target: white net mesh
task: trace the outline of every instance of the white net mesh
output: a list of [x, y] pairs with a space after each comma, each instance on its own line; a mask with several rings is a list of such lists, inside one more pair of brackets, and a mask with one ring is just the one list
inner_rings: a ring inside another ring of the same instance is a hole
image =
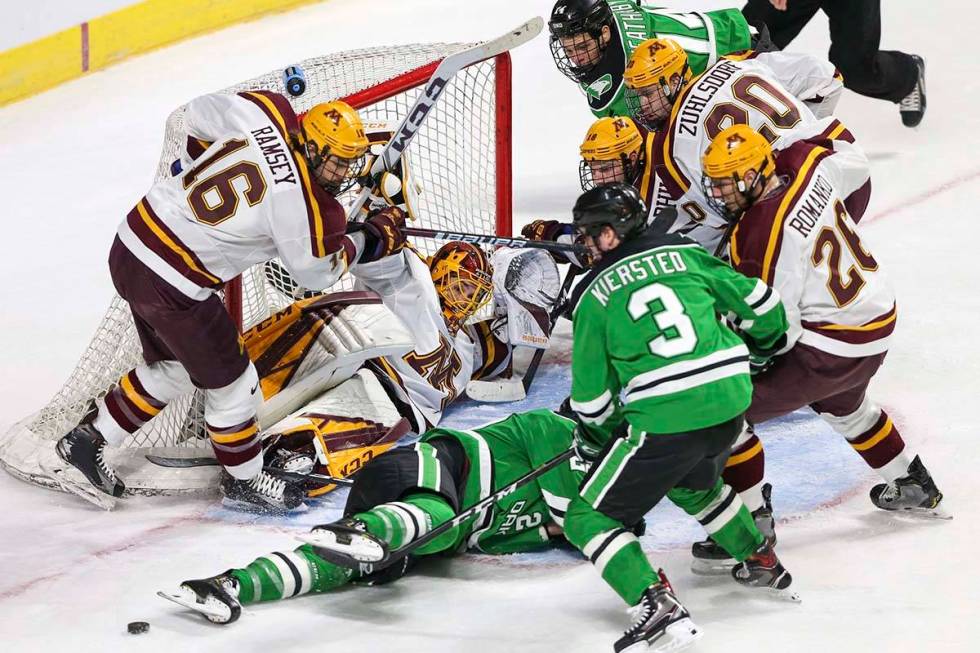
[[[497, 134], [496, 61], [490, 60], [471, 66], [455, 76], [407, 150], [416, 182], [421, 186], [418, 211], [421, 226], [485, 233], [497, 232]], [[429, 74], [420, 77], [411, 71], [436, 62], [470, 44], [418, 44], [360, 50], [323, 56], [301, 62], [308, 83], [304, 94], [293, 98], [286, 93], [281, 70], [273, 71], [223, 91], [232, 92], [247, 90], [272, 90], [287, 96], [298, 114], [325, 100], [355, 96], [355, 105], [364, 120], [401, 121], [422, 90], [419, 84], [390, 96], [392, 91], [416, 80], [423, 85]], [[0, 462], [16, 476], [49, 485], [37, 469], [39, 462], [51, 457], [54, 442], [77, 424], [94, 399], [103, 396], [121, 375], [141, 362], [141, 351], [127, 304], [117, 296], [113, 299], [98, 330], [65, 385], [46, 406], [0, 436]], [[203, 426], [202, 398], [199, 393], [173, 401], [163, 412], [128, 439], [121, 451], [114, 452], [120, 473], [132, 489], [150, 492], [180, 489], [185, 481], [160, 480], [167, 474], [150, 473], [145, 480], [132, 471], [127, 478], [125, 456], [137, 456], [150, 449], [156, 452], [178, 449], [209, 448]], [[292, 301], [269, 281], [282, 288], [274, 263], [255, 267], [241, 276], [241, 316], [244, 329], [256, 324]], [[181, 106], [169, 116], [157, 178], [169, 177], [171, 163], [180, 156], [186, 134]], [[417, 246], [430, 254], [440, 243], [418, 241]], [[351, 280], [342, 280], [334, 289], [349, 289]], [[352, 196], [339, 198], [345, 204]]]

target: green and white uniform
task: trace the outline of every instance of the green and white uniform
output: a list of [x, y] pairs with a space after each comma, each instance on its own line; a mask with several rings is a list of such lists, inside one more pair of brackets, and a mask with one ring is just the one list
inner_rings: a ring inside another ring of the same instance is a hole
[[763, 540], [737, 495], [719, 479], [730, 447], [737, 436], [753, 392], [749, 372], [749, 350], [744, 341], [717, 318], [720, 313], [738, 322], [743, 334], [757, 351], [772, 351], [788, 329], [780, 298], [768, 285], [740, 274], [685, 237], [645, 233], [606, 254], [579, 286], [573, 298], [572, 406], [582, 422], [580, 437], [604, 449], [566, 513], [566, 538], [589, 556], [607, 582], [632, 606], [657, 577], [629, 528], [665, 495], [698, 519], [713, 538], [739, 561], [747, 557]]
[[[351, 513], [366, 524], [368, 531], [395, 549], [453, 518], [459, 508], [470, 506], [571, 447], [574, 421], [547, 410], [538, 410], [511, 416], [471, 431], [439, 428], [428, 431], [415, 446], [394, 449], [369, 462], [354, 480], [357, 484], [362, 479], [385, 479], [387, 486], [361, 492], [355, 483], [348, 506], [356, 493], [391, 497], [378, 505]], [[532, 551], [556, 544], [545, 529], [548, 522], [563, 525], [565, 512], [585, 474], [585, 466], [574, 457], [496, 502], [491, 509], [468, 520], [415, 551], [418, 555], [451, 554], [471, 549], [496, 554]], [[243, 568], [230, 570], [238, 582], [240, 601], [245, 604], [260, 601], [277, 600], [312, 592], [325, 592], [362, 578], [360, 573], [328, 562], [317, 555], [311, 546], [305, 545], [294, 550], [264, 555]], [[437, 442], [446, 438], [458, 443], [466, 457], [457, 474]], [[392, 474], [372, 474], [386, 466]], [[398, 482], [410, 477], [412, 482]]]
[[681, 12], [659, 8], [644, 7], [632, 0], [609, 0], [608, 4], [613, 14], [615, 27], [610, 41], [603, 53], [603, 59], [580, 86], [587, 97], [591, 109], [596, 117], [629, 115], [625, 100], [625, 88], [623, 77], [627, 61], [635, 48], [648, 38], [665, 37], [678, 41], [688, 54], [690, 67], [694, 74], [700, 74], [720, 56], [747, 49], [751, 46], [751, 37], [747, 23], [738, 9], [725, 9], [706, 12]]

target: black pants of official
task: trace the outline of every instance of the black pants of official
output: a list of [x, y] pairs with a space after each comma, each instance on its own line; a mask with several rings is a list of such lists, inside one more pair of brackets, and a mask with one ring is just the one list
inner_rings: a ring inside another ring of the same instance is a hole
[[831, 45], [828, 58], [843, 75], [845, 86], [857, 93], [874, 98], [898, 102], [912, 91], [916, 83], [918, 72], [913, 58], [904, 52], [879, 50], [881, 26], [880, 0], [788, 0], [786, 12], [777, 10], [766, 0], [748, 0], [742, 12], [748, 22], [757, 27], [767, 25], [773, 43], [782, 50], [792, 41], [818, 10], [822, 9], [829, 19]]

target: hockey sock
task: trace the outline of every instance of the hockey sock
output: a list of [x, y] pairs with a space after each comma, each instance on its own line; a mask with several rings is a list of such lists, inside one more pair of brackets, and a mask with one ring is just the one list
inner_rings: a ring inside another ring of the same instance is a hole
[[879, 417], [870, 428], [864, 430], [854, 437], [847, 437], [849, 443], [868, 465], [877, 471], [887, 482], [891, 482], [898, 478], [907, 474], [908, 467], [911, 461], [905, 450], [905, 443], [891, 419], [884, 411], [880, 411]]
[[603, 579], [631, 606], [638, 603], [645, 589], [660, 580], [658, 575], [643, 552], [637, 537], [619, 522], [595, 510], [579, 496], [575, 496], [571, 503], [565, 517], [565, 534], [567, 539], [587, 556]]
[[[354, 517], [366, 523], [368, 532], [386, 541], [391, 549], [396, 549], [427, 533], [433, 528], [455, 517], [455, 512], [445, 499], [433, 493], [417, 492], [406, 496], [403, 501], [382, 504]], [[457, 525], [414, 552], [421, 555], [436, 553], [454, 546], [461, 530]]]
[[742, 500], [750, 512], [762, 507], [764, 502], [761, 491], [764, 477], [765, 461], [764, 449], [758, 437], [751, 431], [744, 431], [738, 442], [733, 448], [724, 470], [723, 481], [742, 496]]
[[674, 488], [667, 493], [667, 497], [678, 506], [697, 519], [715, 542], [739, 562], [750, 556], [763, 541], [764, 537], [757, 528], [750, 512], [734, 489], [718, 480], [711, 490], [694, 490], [682, 488]]
[[318, 593], [335, 589], [348, 583], [355, 571], [325, 561], [314, 553], [311, 545], [304, 545], [291, 552], [274, 552], [257, 559], [243, 569], [232, 569], [231, 574], [237, 579], [239, 586], [239, 601], [243, 604], [284, 599], [312, 592]]

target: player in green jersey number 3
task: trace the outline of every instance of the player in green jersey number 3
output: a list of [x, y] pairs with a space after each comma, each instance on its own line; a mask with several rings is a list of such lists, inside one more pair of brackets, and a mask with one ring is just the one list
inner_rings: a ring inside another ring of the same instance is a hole
[[[736, 582], [788, 594], [791, 579], [735, 492], [719, 479], [731, 446], [743, 425], [743, 414], [751, 402], [750, 357], [765, 358], [784, 344], [788, 323], [778, 294], [763, 282], [743, 276], [686, 237], [664, 234], [659, 221], [646, 228], [647, 209], [635, 189], [625, 184], [607, 184], [589, 190], [579, 198], [573, 210], [575, 230], [594, 255], [594, 265], [573, 295], [573, 341], [571, 405], [580, 421], [574, 436], [578, 456], [595, 461], [566, 513], [565, 537], [587, 555], [605, 580], [631, 607], [634, 621], [614, 650], [676, 650], [701, 636], [662, 572], [653, 570], [631, 528], [665, 495], [702, 524], [708, 533], [740, 563], [731, 570]], [[719, 313], [740, 326], [738, 335], [718, 319]]]

